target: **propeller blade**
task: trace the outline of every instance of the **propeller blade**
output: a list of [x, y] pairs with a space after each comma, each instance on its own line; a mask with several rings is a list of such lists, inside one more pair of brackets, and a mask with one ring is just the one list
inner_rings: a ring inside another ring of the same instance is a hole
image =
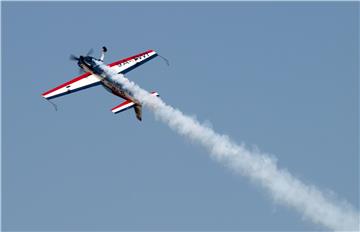
[[[81, 60], [79, 59], [81, 58], [74, 56], [76, 55], [71, 54], [70, 56], [70, 60], [77, 61]], [[82, 75], [83, 71], [81, 67], [80, 66], [78, 71], [80, 75], [81, 73]]]
[[79, 58], [72, 54], [70, 56], [70, 60], [77, 61], [79, 60]]
[[94, 51], [92, 47], [88, 52], [86, 56], [91, 56], [89, 55], [93, 54]]

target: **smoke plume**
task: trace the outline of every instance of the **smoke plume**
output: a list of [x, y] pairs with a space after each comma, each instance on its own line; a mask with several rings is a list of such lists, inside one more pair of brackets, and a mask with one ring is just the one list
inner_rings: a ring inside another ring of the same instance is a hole
[[334, 199], [334, 196], [329, 196], [315, 186], [306, 184], [290, 174], [287, 170], [278, 168], [275, 158], [256, 150], [249, 150], [243, 145], [238, 145], [227, 136], [219, 134], [209, 127], [200, 123], [195, 119], [184, 114], [179, 110], [163, 102], [161, 99], [151, 95], [134, 83], [125, 78], [123, 75], [114, 73], [110, 68], [103, 66], [104, 70], [123, 87], [133, 93], [135, 98], [154, 113], [157, 119], [168, 125], [171, 129], [179, 134], [188, 138], [206, 148], [209, 152], [212, 158], [224, 165], [235, 172], [247, 177], [267, 191], [276, 202], [287, 206], [295, 210], [313, 222], [332, 230], [359, 230], [359, 214], [356, 209], [346, 202]]

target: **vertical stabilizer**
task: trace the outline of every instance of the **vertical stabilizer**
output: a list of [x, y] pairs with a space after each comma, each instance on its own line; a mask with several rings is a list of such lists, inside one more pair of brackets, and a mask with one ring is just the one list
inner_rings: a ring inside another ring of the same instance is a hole
[[137, 119], [140, 121], [142, 120], [142, 105], [140, 104], [135, 104], [134, 109]]

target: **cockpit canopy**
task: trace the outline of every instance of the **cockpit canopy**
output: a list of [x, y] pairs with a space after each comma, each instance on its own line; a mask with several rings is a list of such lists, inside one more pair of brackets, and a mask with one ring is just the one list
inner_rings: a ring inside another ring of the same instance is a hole
[[83, 61], [84, 59], [84, 61], [87, 65], [92, 67], [95, 66], [95, 62], [93, 60], [94, 58], [89, 56], [85, 56], [87, 57], [84, 57]]
[[[79, 66], [86, 71], [90, 71], [88, 69], [90, 69], [92, 73], [97, 73], [95, 74], [101, 75], [102, 72], [103, 74], [103, 70], [100, 68], [98, 60], [99, 62], [99, 60], [93, 57], [89, 56], [84, 56], [86, 57], [80, 56], [78, 63]], [[87, 68], [87, 69], [84, 69], [84, 64]]]

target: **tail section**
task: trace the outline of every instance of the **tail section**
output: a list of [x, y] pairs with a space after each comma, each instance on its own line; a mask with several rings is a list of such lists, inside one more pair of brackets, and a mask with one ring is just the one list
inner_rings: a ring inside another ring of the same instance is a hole
[[[132, 101], [128, 100], [125, 101], [119, 105], [111, 109], [111, 111], [115, 114], [122, 112], [132, 107], [134, 107], [135, 113], [138, 120], [141, 121], [142, 119], [142, 106], [141, 104], [137, 104]], [[151, 95], [155, 96], [159, 96], [160, 95], [156, 92], [152, 92]]]
[[151, 91], [151, 95], [159, 97], [160, 96], [158, 92], [153, 91], [152, 93]]
[[136, 117], [140, 122], [142, 119], [142, 105], [140, 104], [135, 104], [134, 109]]

